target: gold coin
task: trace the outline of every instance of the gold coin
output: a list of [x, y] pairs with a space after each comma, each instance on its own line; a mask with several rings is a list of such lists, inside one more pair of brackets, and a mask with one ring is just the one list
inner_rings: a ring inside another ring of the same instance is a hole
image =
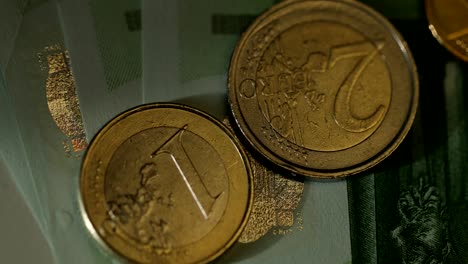
[[425, 4], [426, 12], [430, 25], [429, 27], [434, 37], [453, 54], [464, 61], [468, 62], [468, 0], [425, 0]]
[[401, 142], [410, 128], [416, 112], [419, 88], [416, 68], [408, 47], [400, 35], [384, 17], [358, 1], [316, 0], [312, 1], [286, 1], [275, 6], [257, 19], [243, 35], [233, 54], [229, 75], [229, 97], [231, 109], [242, 133], [254, 148], [273, 162], [296, 173], [314, 177], [329, 178], [341, 177], [362, 171], [376, 164], [389, 155]]
[[91, 233], [104, 247], [131, 261], [141, 263], [207, 263], [221, 254], [238, 239], [245, 224], [251, 207], [251, 176], [250, 167], [245, 154], [230, 131], [221, 123], [203, 112], [186, 106], [171, 104], [151, 104], [132, 109], [116, 117], [105, 126], [93, 140], [84, 158], [80, 181], [81, 199], [84, 218]]

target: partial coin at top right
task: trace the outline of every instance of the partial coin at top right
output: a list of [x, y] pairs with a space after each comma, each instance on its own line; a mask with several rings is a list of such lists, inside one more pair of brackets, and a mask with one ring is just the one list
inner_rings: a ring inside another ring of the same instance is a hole
[[426, 14], [429, 21], [429, 28], [436, 39], [453, 54], [468, 63], [468, 0], [426, 0], [425, 3]]

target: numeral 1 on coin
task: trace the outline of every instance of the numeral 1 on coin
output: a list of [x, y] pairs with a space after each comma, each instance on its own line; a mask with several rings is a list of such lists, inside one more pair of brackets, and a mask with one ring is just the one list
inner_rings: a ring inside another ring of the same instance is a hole
[[152, 154], [152, 158], [162, 155], [168, 155], [179, 173], [202, 215], [205, 220], [207, 219], [215, 202], [223, 192], [221, 192], [215, 195], [210, 194], [209, 190], [203, 182], [192, 161], [186, 151], [182, 143], [182, 138], [187, 126], [180, 129], [166, 141], [156, 150]]

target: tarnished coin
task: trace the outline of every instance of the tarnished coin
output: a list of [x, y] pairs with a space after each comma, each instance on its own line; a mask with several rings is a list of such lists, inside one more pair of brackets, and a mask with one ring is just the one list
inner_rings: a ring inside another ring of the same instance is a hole
[[429, 27], [435, 38], [453, 54], [464, 61], [468, 62], [468, 0], [425, 0], [425, 6], [427, 15], [429, 22]]
[[242, 133], [254, 148], [276, 164], [297, 173], [309, 176], [327, 178], [341, 177], [362, 171], [378, 163], [390, 154], [401, 142], [409, 130], [415, 115], [418, 99], [419, 87], [416, 69], [408, 47], [399, 34], [385, 18], [358, 1], [344, 0], [316, 0], [312, 1], [285, 1], [273, 7], [257, 19], [243, 35], [233, 54], [229, 75], [229, 98], [232, 111]]
[[81, 199], [84, 218], [92, 234], [104, 247], [133, 262], [144, 263], [206, 263], [217, 257], [238, 239], [245, 224], [250, 210], [252, 195], [250, 167], [245, 154], [234, 137], [225, 126], [206, 114], [190, 107], [172, 104], [153, 104], [139, 107], [121, 114], [106, 125], [93, 140], [84, 158], [80, 182]]

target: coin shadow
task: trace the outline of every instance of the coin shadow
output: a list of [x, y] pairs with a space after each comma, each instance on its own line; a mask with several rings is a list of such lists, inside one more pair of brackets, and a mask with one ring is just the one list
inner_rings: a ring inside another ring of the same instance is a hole
[[196, 108], [205, 112], [211, 115], [217, 119], [222, 120], [227, 115], [228, 111], [228, 101], [226, 93], [211, 93], [207, 94], [203, 94], [181, 98], [171, 102], [187, 105]]

